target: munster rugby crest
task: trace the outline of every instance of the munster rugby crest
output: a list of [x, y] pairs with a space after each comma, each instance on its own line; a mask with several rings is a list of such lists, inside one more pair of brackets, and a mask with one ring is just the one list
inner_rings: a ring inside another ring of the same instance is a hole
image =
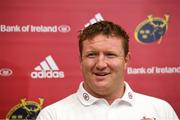
[[21, 102], [15, 106], [10, 110], [6, 116], [6, 120], [35, 120], [38, 114], [42, 108], [42, 107], [44, 100], [45, 99], [39, 98], [39, 103], [38, 103], [34, 101], [26, 101], [26, 98], [22, 99], [21, 98]]
[[135, 30], [135, 38], [139, 43], [146, 44], [154, 43], [155, 42], [160, 43], [162, 39], [162, 38], [166, 32], [168, 27], [169, 17], [169, 15], [164, 15], [164, 20], [163, 18], [155, 17], [151, 15], [149, 15], [146, 20], [145, 20], [138, 25]]

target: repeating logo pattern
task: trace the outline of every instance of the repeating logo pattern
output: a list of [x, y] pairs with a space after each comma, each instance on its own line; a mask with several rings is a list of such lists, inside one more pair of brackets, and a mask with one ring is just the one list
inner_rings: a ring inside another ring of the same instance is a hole
[[146, 20], [145, 20], [141, 23], [139, 24], [135, 30], [135, 39], [140, 43], [148, 44], [156, 42], [160, 43], [163, 36], [167, 30], [168, 27], [169, 15], [165, 15], [165, 19], [160, 18], [158, 17], [154, 17], [151, 15], [149, 15]]

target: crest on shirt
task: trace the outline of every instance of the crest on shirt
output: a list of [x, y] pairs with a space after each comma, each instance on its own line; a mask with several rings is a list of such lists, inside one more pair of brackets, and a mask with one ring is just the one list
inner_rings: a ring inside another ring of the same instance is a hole
[[83, 96], [84, 100], [88, 101], [89, 99], [89, 95], [87, 93], [83, 93]]
[[39, 103], [38, 103], [34, 101], [26, 101], [26, 98], [24, 98], [19, 101], [21, 101], [20, 103], [16, 105], [12, 108], [11, 109], [6, 116], [6, 120], [12, 120], [10, 119], [14, 120], [18, 119], [25, 120], [23, 119], [30, 120], [28, 119], [35, 120], [38, 114], [42, 108], [42, 107], [44, 100], [45, 99], [39, 98]]
[[153, 117], [151, 118], [150, 118], [143, 116], [142, 119], [139, 120], [155, 120], [157, 119]]
[[135, 30], [135, 38], [139, 43], [146, 44], [150, 44], [155, 42], [160, 44], [160, 43], [162, 40], [162, 38], [165, 34], [167, 30], [168, 26], [168, 24], [170, 16], [168, 15], [164, 15], [164, 19], [159, 17], [155, 17], [151, 15], [147, 16], [147, 19], [146, 19], [137, 26]]

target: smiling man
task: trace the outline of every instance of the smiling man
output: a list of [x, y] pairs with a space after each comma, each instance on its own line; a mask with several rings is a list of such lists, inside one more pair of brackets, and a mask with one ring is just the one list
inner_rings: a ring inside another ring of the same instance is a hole
[[157, 98], [152, 97], [140, 94], [133, 91], [128, 84], [124, 79], [124, 75], [127, 67], [128, 62], [130, 59], [129, 45], [128, 44], [129, 38], [126, 32], [118, 25], [111, 22], [105, 21], [101, 21], [87, 27], [81, 31], [79, 37], [79, 41], [80, 59], [82, 72], [84, 79], [80, 84], [78, 91], [64, 99], [57, 102], [49, 106], [42, 110], [36, 120], [121, 120], [179, 120], [175, 112], [171, 106], [166, 102]]
[[129, 53], [127, 53], [126, 57], [125, 55], [123, 47], [123, 43], [121, 39], [124, 39], [114, 35], [108, 36], [102, 33], [92, 38], [94, 39], [87, 40], [83, 42], [83, 46], [81, 58], [81, 64], [82, 70], [84, 77], [84, 87], [87, 92], [94, 96], [98, 98], [105, 98], [110, 105], [115, 99], [120, 97], [123, 95], [124, 91], [124, 74], [127, 62], [128, 62], [129, 58]]

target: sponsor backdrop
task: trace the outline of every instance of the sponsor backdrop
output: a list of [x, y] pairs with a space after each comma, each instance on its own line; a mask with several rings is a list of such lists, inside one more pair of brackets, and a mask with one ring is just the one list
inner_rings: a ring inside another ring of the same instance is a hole
[[85, 27], [98, 21], [105, 20], [113, 21], [126, 29], [130, 36], [130, 49], [132, 57], [128, 68], [127, 69], [126, 79], [135, 91], [160, 98], [169, 102], [180, 117], [180, 97], [179, 93], [180, 77], [180, 31], [180, 15], [178, 11], [180, 11], [180, 0], [106, 0], [102, 1], [92, 0], [44, 0], [7, 0], [5, 1], [0, 1], [0, 119], [8, 118], [15, 119], [35, 118], [39, 111], [44, 107], [63, 98], [76, 91], [80, 82], [83, 80], [80, 68], [78, 48], [78, 41], [77, 36], [79, 31]]

